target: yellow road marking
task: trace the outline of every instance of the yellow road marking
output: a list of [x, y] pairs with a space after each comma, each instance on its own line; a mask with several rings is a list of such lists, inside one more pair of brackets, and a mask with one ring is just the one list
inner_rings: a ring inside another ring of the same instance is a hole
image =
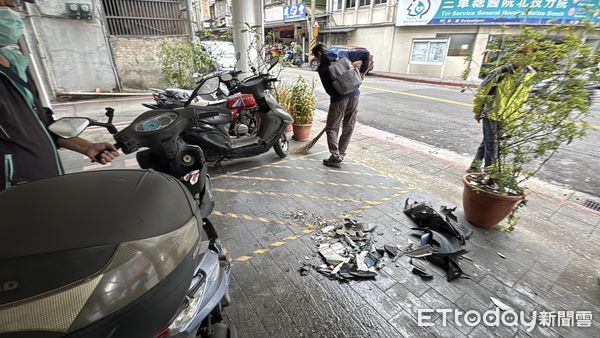
[[291, 235], [285, 238], [287, 240], [294, 240], [298, 238], [298, 236]]
[[448, 103], [468, 107], [472, 107], [472, 104], [463, 102], [446, 99], [439, 98], [425, 95], [418, 94], [406, 92], [394, 90], [375, 87], [369, 86], [363, 84], [360, 88], [366, 88], [401, 95], [420, 98], [423, 99], [445, 103]]
[[294, 183], [309, 184], [326, 185], [339, 186], [350, 187], [367, 188], [378, 189], [397, 190], [403, 188], [397, 187], [393, 187], [381, 185], [366, 185], [356, 184], [340, 183], [328, 182], [309, 180], [285, 179], [281, 178], [261, 177], [248, 176], [232, 175], [227, 178], [238, 179], [243, 179], [259, 181], [268, 181], [277, 182]]
[[243, 262], [248, 260], [252, 258], [251, 256], [241, 256], [235, 259], [237, 261]]
[[[270, 164], [265, 167], [278, 168], [296, 170], [311, 171], [326, 172], [330, 173], [333, 171], [329, 169], [317, 168], [316, 168], [297, 166], [284, 165], [274, 164]], [[335, 173], [348, 174], [355, 174], [364, 176], [385, 177], [387, 176], [380, 174], [378, 174], [358, 172], [339, 170], [335, 170]]]
[[268, 249], [258, 249], [253, 252], [256, 254], [263, 254], [268, 252], [270, 250]]
[[279, 242], [275, 242], [270, 245], [274, 247], [279, 247], [285, 245], [285, 242], [281, 242], [281, 241]]

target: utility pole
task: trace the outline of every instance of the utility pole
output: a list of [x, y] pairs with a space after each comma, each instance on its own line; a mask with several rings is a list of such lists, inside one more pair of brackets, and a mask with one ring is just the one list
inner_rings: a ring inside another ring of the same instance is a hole
[[317, 36], [314, 33], [313, 27], [315, 23], [315, 0], [311, 0], [311, 21], [309, 31], [310, 40], [309, 47], [309, 56], [311, 50], [312, 52], [312, 48], [316, 45], [316, 40]]
[[248, 72], [249, 67], [249, 63], [254, 63], [258, 55], [256, 50], [252, 48], [249, 48], [254, 37], [252, 32], [243, 32], [241, 31], [249, 28], [245, 25], [255, 26], [257, 22], [255, 13], [256, 3], [260, 3], [260, 0], [232, 0], [233, 37], [236, 52], [239, 52], [241, 57], [237, 64], [238, 69], [244, 72]]
[[195, 36], [193, 24], [192, 11], [192, 1], [190, 0], [186, 0], [187, 13], [188, 25], [190, 42], [192, 46], [194, 46], [195, 40]]

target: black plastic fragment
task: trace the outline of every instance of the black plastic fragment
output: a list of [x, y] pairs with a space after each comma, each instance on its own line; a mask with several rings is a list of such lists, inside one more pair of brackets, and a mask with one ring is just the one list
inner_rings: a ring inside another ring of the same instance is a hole
[[350, 270], [349, 273], [351, 275], [354, 277], [363, 279], [374, 278], [377, 276], [377, 273], [369, 271]]
[[412, 273], [420, 277], [425, 280], [428, 280], [433, 279], [434, 276], [428, 273], [426, 268], [425, 267], [421, 265], [416, 263], [411, 259], [409, 264], [413, 265]]
[[424, 257], [434, 264], [439, 266], [445, 269], [447, 273], [447, 280], [450, 281], [463, 276], [468, 276], [462, 270], [459, 264], [459, 258], [469, 251], [462, 249], [458, 251], [445, 236], [438, 232], [433, 230], [421, 228], [413, 228], [413, 230], [417, 230], [429, 233], [430, 237], [430, 243], [432, 243], [436, 246], [435, 251], [425, 256], [420, 257]]
[[389, 257], [394, 257], [398, 254], [399, 250], [397, 246], [386, 244], [384, 246], [385, 251], [391, 256]]
[[303, 265], [298, 271], [299, 271], [301, 276], [307, 276], [309, 274], [310, 270], [310, 266], [307, 265]]
[[404, 213], [412, 219], [418, 226], [442, 232], [457, 238], [460, 244], [465, 245], [465, 239], [470, 237], [472, 234], [472, 230], [466, 230], [462, 225], [457, 222], [457, 218], [453, 213], [457, 208], [448, 208], [444, 206], [441, 207], [439, 212], [433, 209], [433, 207], [427, 202], [414, 202], [410, 204], [408, 199], [405, 200]]

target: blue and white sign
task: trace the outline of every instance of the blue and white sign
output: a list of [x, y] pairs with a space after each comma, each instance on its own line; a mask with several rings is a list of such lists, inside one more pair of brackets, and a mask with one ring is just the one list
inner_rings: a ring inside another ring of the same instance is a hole
[[519, 24], [524, 23], [534, 25], [557, 24], [577, 24], [584, 20], [589, 20], [600, 25], [600, 6], [598, 0], [399, 0], [397, 9], [396, 26], [443, 25], [470, 25]]
[[289, 5], [284, 7], [283, 18], [284, 16], [284, 21], [287, 21], [301, 19], [305, 19], [306, 17], [306, 8], [305, 3], [297, 3], [299, 4], [295, 4]]

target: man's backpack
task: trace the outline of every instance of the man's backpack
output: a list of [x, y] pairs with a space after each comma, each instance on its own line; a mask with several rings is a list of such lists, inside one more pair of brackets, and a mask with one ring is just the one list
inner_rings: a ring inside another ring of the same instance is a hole
[[336, 61], [331, 63], [329, 69], [331, 76], [333, 80], [333, 86], [340, 95], [344, 95], [349, 93], [353, 91], [359, 87], [362, 81], [362, 78], [358, 69], [354, 67], [350, 60], [346, 58], [341, 58]]

